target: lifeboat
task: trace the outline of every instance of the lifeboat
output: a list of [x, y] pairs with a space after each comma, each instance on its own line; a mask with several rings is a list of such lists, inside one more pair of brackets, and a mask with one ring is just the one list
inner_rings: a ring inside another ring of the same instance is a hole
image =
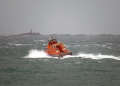
[[72, 55], [72, 52], [70, 50], [66, 49], [65, 45], [64, 44], [60, 42], [59, 44], [56, 39], [52, 38], [53, 39], [49, 40], [47, 45], [45, 51], [49, 56], [55, 57], [59, 57], [60, 58], [66, 55]]

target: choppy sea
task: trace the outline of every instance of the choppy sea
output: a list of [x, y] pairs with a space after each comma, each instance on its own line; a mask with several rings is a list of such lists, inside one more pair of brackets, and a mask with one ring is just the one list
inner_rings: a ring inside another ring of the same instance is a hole
[[44, 50], [48, 40], [49, 36], [0, 36], [0, 86], [120, 86], [120, 36], [71, 36], [67, 35], [69, 36], [54, 36], [58, 39], [57, 40], [64, 43], [68, 49], [69, 49], [73, 52], [73, 56], [66, 56], [60, 59], [61, 58], [47, 56], [43, 51]]

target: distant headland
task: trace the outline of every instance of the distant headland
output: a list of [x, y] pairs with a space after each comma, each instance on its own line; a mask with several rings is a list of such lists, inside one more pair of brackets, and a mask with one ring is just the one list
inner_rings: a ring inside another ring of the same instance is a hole
[[[95, 35], [90, 34], [92, 35], [88, 34], [90, 35], [84, 34], [73, 34], [75, 35], [71, 34], [46, 34], [48, 36], [120, 36], [119, 34], [97, 34], [96, 35], [94, 34]], [[6, 35], [9, 36], [45, 36], [45, 34], [40, 34], [39, 32], [33, 32], [31, 28], [30, 31], [26, 33], [22, 33], [13, 35]], [[1, 36], [6, 36], [4, 35], [0, 35]]]
[[32, 32], [32, 29], [30, 29], [30, 32], [26, 33], [16, 34], [18, 35], [11, 35], [14, 36], [37, 36], [42, 35], [38, 32]]

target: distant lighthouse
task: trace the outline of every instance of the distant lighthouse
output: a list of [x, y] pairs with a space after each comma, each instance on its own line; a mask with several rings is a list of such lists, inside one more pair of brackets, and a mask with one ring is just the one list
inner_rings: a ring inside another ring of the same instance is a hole
[[30, 33], [32, 33], [32, 29], [30, 29]]
[[37, 36], [42, 34], [38, 33], [32, 32], [32, 29], [30, 27], [30, 32], [26, 33], [19, 34], [22, 35], [33, 36]]

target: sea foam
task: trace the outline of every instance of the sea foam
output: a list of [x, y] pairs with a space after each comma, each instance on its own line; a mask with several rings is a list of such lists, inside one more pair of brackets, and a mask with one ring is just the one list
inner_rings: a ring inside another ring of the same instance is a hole
[[50, 58], [50, 56], [48, 56], [43, 50], [39, 50], [33, 49], [29, 51], [28, 55], [23, 58]]
[[79, 54], [75, 57], [89, 58], [98, 60], [101, 59], [109, 59], [107, 58], [111, 59], [120, 60], [120, 57], [118, 57], [111, 55], [105, 55], [97, 54], [99, 55], [91, 54], [81, 54], [83, 53]]
[[[98, 60], [101, 59], [111, 59], [120, 60], [120, 57], [118, 57], [111, 55], [107, 55], [97, 54], [99, 55], [92, 54], [78, 53], [80, 54], [72, 55], [67, 55], [62, 58], [62, 59], [71, 58], [84, 58], [82, 59], [87, 58]], [[33, 49], [29, 51], [28, 55], [27, 55], [23, 58], [57, 58], [59, 57], [54, 57], [48, 56], [43, 50], [39, 50]]]

